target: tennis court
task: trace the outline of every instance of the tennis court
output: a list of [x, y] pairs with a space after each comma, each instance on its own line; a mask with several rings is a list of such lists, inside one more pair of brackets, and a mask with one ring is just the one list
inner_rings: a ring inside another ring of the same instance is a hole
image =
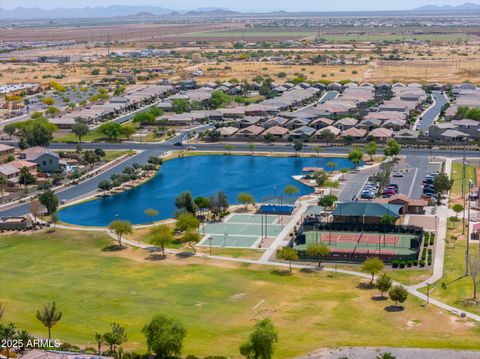
[[370, 233], [335, 232], [307, 231], [305, 235], [306, 242], [304, 246], [305, 247], [312, 243], [323, 243], [327, 244], [332, 252], [343, 253], [350, 253], [363, 254], [368, 253], [372, 254], [407, 255], [411, 255], [416, 253], [415, 249], [411, 247], [411, 241], [417, 237], [413, 234], [399, 233]]
[[278, 236], [284, 226], [277, 224], [278, 216], [269, 215], [247, 214], [234, 214], [226, 218], [223, 222], [205, 223], [201, 231], [205, 238], [198, 245], [205, 246], [227, 247], [244, 248], [257, 247], [263, 238], [274, 238]]

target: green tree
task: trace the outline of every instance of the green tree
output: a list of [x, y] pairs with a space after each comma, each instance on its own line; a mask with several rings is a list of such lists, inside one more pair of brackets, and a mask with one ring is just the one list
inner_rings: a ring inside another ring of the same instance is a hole
[[120, 247], [122, 246], [122, 237], [127, 234], [132, 234], [133, 230], [132, 224], [128, 221], [118, 220], [114, 220], [116, 221], [111, 222], [108, 228], [111, 232], [115, 233], [118, 242]]
[[0, 185], [1, 197], [3, 197], [4, 193], [4, 189], [7, 184], [7, 179], [5, 177], [1, 176], [0, 176]]
[[249, 336], [248, 340], [240, 346], [240, 354], [248, 359], [272, 359], [274, 351], [274, 346], [278, 341], [278, 335], [276, 330], [270, 319], [266, 318], [256, 323], [253, 331]]
[[394, 157], [399, 155], [401, 150], [401, 146], [398, 142], [393, 139], [389, 139], [391, 140], [388, 140], [385, 147], [384, 148], [384, 152], [385, 156], [390, 157]]
[[134, 123], [138, 123], [143, 126], [151, 126], [156, 124], [156, 117], [153, 113], [149, 112], [141, 112], [134, 115], [133, 121]]
[[235, 146], [230, 144], [226, 144], [225, 146], [224, 144], [224, 149], [229, 152], [230, 155], [233, 150], [234, 150]]
[[329, 169], [330, 172], [334, 171], [332, 170], [338, 165], [334, 162], [330, 161], [331, 162], [327, 162], [326, 165]]
[[304, 145], [303, 146], [303, 142], [300, 140], [297, 139], [293, 141], [293, 148], [295, 152], [295, 156], [298, 156], [298, 152], [302, 150]]
[[78, 137], [78, 141], [81, 143], [82, 142], [82, 138], [88, 134], [89, 132], [89, 128], [87, 124], [85, 122], [81, 121], [77, 121], [72, 127], [72, 133], [73, 133]]
[[370, 284], [373, 284], [375, 274], [380, 273], [384, 268], [384, 263], [380, 258], [376, 257], [370, 257], [372, 258], [368, 258], [363, 262], [362, 267], [362, 271], [371, 274], [371, 279]]
[[54, 98], [50, 97], [46, 97], [42, 100], [43, 104], [44, 104], [48, 106], [52, 106], [56, 102]]
[[370, 141], [365, 147], [365, 151], [370, 157], [370, 162], [373, 162], [373, 156], [376, 154], [378, 147], [377, 143], [374, 141]]
[[248, 145], [252, 155], [253, 155], [254, 152], [256, 148], [256, 144], [254, 143], [249, 143], [249, 145]]
[[227, 94], [221, 91], [213, 91], [211, 97], [211, 102], [214, 108], [221, 108], [226, 106], [232, 102], [232, 101], [231, 97]]
[[190, 110], [190, 105], [188, 100], [184, 99], [174, 99], [171, 104], [172, 105], [172, 109], [176, 114], [180, 114], [191, 111]]
[[99, 333], [100, 332], [95, 332], [94, 337], [94, 339], [97, 345], [98, 355], [101, 356], [102, 354], [102, 349], [101, 351], [102, 345], [104, 343], [104, 339], [103, 334]]
[[210, 207], [210, 201], [209, 199], [205, 197], [199, 196], [200, 197], [196, 197], [194, 201], [195, 205], [200, 209], [205, 209]]
[[55, 301], [44, 306], [41, 310], [37, 310], [36, 314], [36, 318], [48, 329], [48, 339], [51, 340], [51, 329], [61, 320], [62, 316], [62, 312], [58, 312]]
[[25, 188], [28, 185], [33, 184], [37, 181], [36, 180], [35, 176], [31, 174], [29, 168], [25, 166], [20, 169], [20, 171], [19, 182], [24, 185]]
[[174, 238], [172, 230], [168, 225], [163, 224], [154, 227], [150, 230], [147, 236], [149, 242], [155, 245], [160, 247], [162, 252], [163, 256], [166, 257], [165, 248], [167, 245], [173, 242]]
[[144, 212], [145, 215], [151, 219], [155, 218], [154, 217], [158, 216], [159, 212], [160, 211], [151, 208], [147, 208]]
[[237, 197], [238, 202], [243, 204], [246, 211], [246, 208], [247, 210], [249, 204], [251, 205], [255, 205], [255, 201], [252, 195], [248, 193], [239, 193]]
[[277, 258], [283, 260], [285, 260], [289, 262], [289, 269], [290, 273], [292, 271], [291, 262], [294, 261], [298, 260], [299, 258], [298, 254], [296, 250], [290, 247], [284, 247], [277, 251]]
[[464, 207], [460, 204], [454, 204], [452, 207], [453, 210], [456, 214], [456, 219], [458, 219], [459, 212], [460, 213], [464, 211]]
[[284, 189], [284, 193], [289, 196], [292, 196], [298, 193], [299, 193], [299, 189], [296, 186], [292, 185], [287, 185]]
[[53, 225], [53, 231], [57, 230], [56, 229], [56, 224], [58, 223], [59, 219], [59, 217], [57, 213], [56, 212], [52, 214], [51, 215], [51, 221]]
[[113, 187], [112, 182], [108, 180], [103, 180], [99, 182], [98, 187], [99, 189], [103, 191], [103, 195], [105, 196], [107, 191], [111, 190]]
[[363, 158], [363, 153], [361, 149], [355, 148], [351, 150], [348, 155], [348, 159], [355, 165], [356, 168], [360, 164]]
[[321, 261], [322, 259], [330, 254], [330, 250], [328, 246], [324, 243], [312, 243], [307, 245], [306, 252], [308, 256], [313, 258], [318, 261], [318, 266], [320, 269], [321, 265]]
[[389, 352], [383, 352], [385, 353], [381, 353], [377, 355], [375, 359], [396, 359], [396, 357]]
[[[0, 347], [5, 350], [6, 358], [9, 359], [10, 357], [10, 351], [11, 347], [7, 343], [11, 341], [12, 342], [13, 342], [18, 339], [16, 327], [14, 323], [10, 323], [6, 325], [4, 325], [0, 324], [0, 340], [1, 340], [3, 344]], [[4, 340], [5, 342], [4, 344], [3, 342]]]
[[121, 125], [119, 123], [115, 122], [108, 122], [103, 124], [98, 127], [97, 132], [98, 133], [104, 136], [109, 140], [114, 141], [118, 140], [119, 137], [123, 135], [123, 129]]
[[190, 230], [193, 229], [197, 229], [199, 225], [199, 222], [195, 215], [191, 213], [188, 212], [184, 213], [179, 213], [176, 219], [176, 226], [179, 230], [184, 231]]
[[119, 324], [117, 323], [112, 323], [110, 324], [111, 328], [111, 331], [103, 334], [103, 339], [110, 347], [110, 353], [112, 354], [117, 352], [117, 347], [121, 345], [126, 342], [128, 341], [126, 329]]
[[180, 357], [184, 339], [186, 335], [186, 330], [181, 322], [177, 320], [161, 314], [156, 314], [148, 324], [143, 327], [142, 332], [145, 336], [149, 352], [153, 352], [158, 359], [166, 359]]
[[335, 203], [339, 199], [334, 195], [328, 195], [319, 199], [318, 204], [318, 205], [323, 207], [326, 208], [332, 208]]
[[184, 243], [186, 243], [190, 246], [194, 253], [196, 253], [196, 249], [194, 245], [200, 241], [201, 237], [197, 230], [195, 229], [188, 229], [183, 235], [180, 240]]
[[194, 201], [190, 192], [183, 192], [182, 194], [178, 196], [175, 200], [175, 204], [178, 210], [183, 210], [192, 214], [195, 214], [196, 210], [196, 206]]
[[9, 135], [9, 137], [11, 140], [13, 133], [14, 135], [17, 130], [17, 126], [13, 123], [9, 123], [11, 124], [6, 124], [3, 129], [4, 132]]
[[330, 142], [334, 140], [336, 137], [336, 136], [333, 132], [328, 129], [324, 130], [319, 133], [319, 137], [324, 140], [325, 140], [327, 146], [328, 146]]
[[395, 302], [395, 306], [398, 307], [398, 303], [402, 303], [407, 299], [408, 293], [408, 291], [402, 286], [398, 285], [391, 288], [388, 293], [391, 300]]
[[132, 124], [128, 123], [122, 127], [122, 135], [126, 137], [127, 140], [130, 140], [130, 137], [134, 134], [136, 133], [136, 129]]
[[389, 291], [388, 290], [391, 288], [392, 284], [392, 280], [387, 274], [383, 273], [383, 274], [378, 277], [377, 276], [376, 284], [376, 288], [381, 291], [381, 297], [384, 297], [384, 293]]
[[449, 179], [448, 175], [444, 173], [440, 173], [435, 177], [433, 185], [435, 192], [439, 195], [438, 198], [438, 203], [440, 203], [441, 197], [443, 195], [447, 193], [451, 190], [453, 184], [453, 180]]
[[58, 206], [58, 199], [56, 195], [52, 190], [48, 189], [41, 193], [38, 198], [41, 204], [47, 209], [47, 213], [50, 215], [56, 213]]

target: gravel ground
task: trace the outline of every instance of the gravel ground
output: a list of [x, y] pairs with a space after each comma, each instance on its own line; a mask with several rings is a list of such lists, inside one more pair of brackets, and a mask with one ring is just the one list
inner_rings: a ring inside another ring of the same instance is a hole
[[376, 359], [377, 356], [382, 353], [387, 352], [391, 353], [396, 359], [476, 359], [480, 358], [480, 351], [465, 351], [449, 350], [427, 349], [403, 348], [388, 348], [350, 348], [326, 349], [313, 353], [301, 358], [302, 359], [372, 359]]

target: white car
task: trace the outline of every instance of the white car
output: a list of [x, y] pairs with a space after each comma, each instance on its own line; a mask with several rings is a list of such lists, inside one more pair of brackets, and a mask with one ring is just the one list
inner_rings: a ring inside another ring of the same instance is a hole
[[403, 173], [399, 172], [394, 172], [393, 175], [393, 177], [403, 177], [404, 176]]

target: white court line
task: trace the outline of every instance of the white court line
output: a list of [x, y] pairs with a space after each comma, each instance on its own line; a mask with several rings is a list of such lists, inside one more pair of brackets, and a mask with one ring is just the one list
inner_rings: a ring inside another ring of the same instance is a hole
[[415, 171], [415, 173], [412, 181], [411, 182], [410, 189], [408, 195], [408, 197], [411, 197], [411, 194], [413, 190], [413, 187], [415, 183], [416, 178], [418, 173], [418, 168], [416, 168]]

